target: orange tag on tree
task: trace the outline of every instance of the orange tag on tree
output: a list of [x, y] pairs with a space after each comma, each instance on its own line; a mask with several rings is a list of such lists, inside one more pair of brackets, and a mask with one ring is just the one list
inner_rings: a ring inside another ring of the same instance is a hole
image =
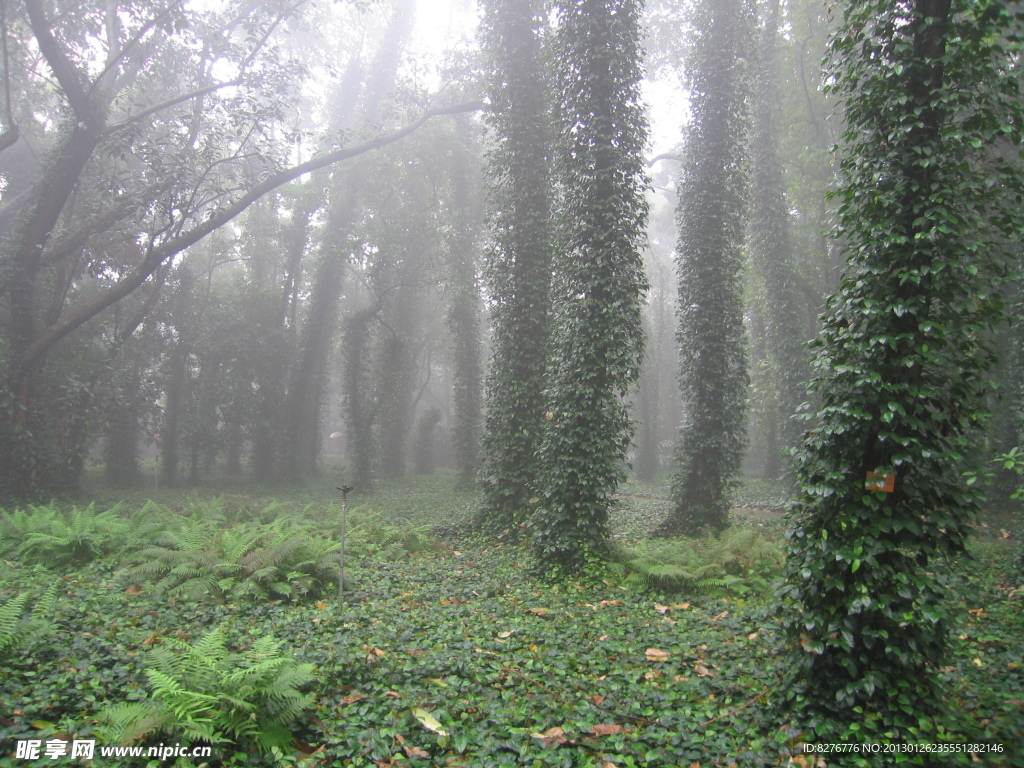
[[894, 491], [896, 475], [893, 473], [882, 473], [870, 471], [866, 475], [865, 489], [871, 491], [880, 491], [890, 493]]

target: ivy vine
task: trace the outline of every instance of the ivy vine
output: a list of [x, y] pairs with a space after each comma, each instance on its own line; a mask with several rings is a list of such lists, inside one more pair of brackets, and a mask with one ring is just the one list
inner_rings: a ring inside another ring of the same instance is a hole
[[[800, 505], [791, 519], [788, 577], [782, 591], [795, 662], [789, 701], [816, 728], [839, 728], [846, 737], [930, 740], [941, 734], [937, 671], [944, 664], [952, 618], [946, 601], [949, 562], [963, 553], [979, 498], [961, 477], [985, 420], [983, 393], [992, 357], [990, 330], [1004, 315], [999, 290], [1008, 245], [1021, 229], [1024, 182], [1016, 153], [1024, 126], [1017, 62], [1022, 18], [994, 0], [918, 0], [896, 3], [846, 0], [842, 23], [830, 43], [829, 83], [843, 103], [846, 117], [836, 238], [846, 252], [847, 266], [840, 288], [829, 302], [816, 352], [814, 389], [820, 399], [818, 424], [803, 444]], [[892, 491], [876, 490], [888, 478]]]

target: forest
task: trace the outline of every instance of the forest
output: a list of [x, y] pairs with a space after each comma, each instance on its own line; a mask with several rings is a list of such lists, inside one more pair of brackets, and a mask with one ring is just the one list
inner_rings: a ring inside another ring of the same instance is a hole
[[0, 0], [0, 765], [570, 768], [797, 766], [1024, 766], [1024, 67], [1024, 2], [961, 0]]

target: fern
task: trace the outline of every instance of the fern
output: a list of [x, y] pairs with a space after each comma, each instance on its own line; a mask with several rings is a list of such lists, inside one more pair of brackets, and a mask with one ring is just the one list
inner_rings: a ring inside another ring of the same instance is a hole
[[247, 522], [228, 527], [196, 514], [179, 522], [177, 528], [154, 535], [149, 542], [131, 555], [132, 573], [140, 577], [155, 580], [157, 589], [173, 595], [195, 600], [210, 599], [223, 603], [235, 600], [298, 599], [316, 597], [332, 587], [337, 577], [337, 554], [340, 544], [327, 538], [309, 524], [285, 516], [268, 523]]
[[743, 594], [766, 591], [780, 572], [784, 559], [781, 549], [758, 532], [748, 529], [729, 529], [718, 538], [713, 537], [697, 540], [676, 539], [658, 542], [647, 542], [640, 548], [618, 550], [613, 556], [609, 571], [623, 583], [672, 591], [681, 591]]
[[96, 513], [94, 503], [83, 509], [74, 506], [70, 512], [61, 514], [47, 508], [39, 510], [43, 517], [32, 521], [32, 529], [26, 529], [17, 551], [29, 561], [64, 564], [85, 562], [117, 550], [128, 527], [127, 523], [119, 513], [119, 505], [100, 513]]
[[298, 663], [282, 653], [280, 643], [271, 637], [260, 638], [244, 653], [230, 653], [222, 629], [217, 628], [204, 635], [194, 646], [174, 639], [150, 653], [146, 673], [153, 701], [140, 705], [121, 705], [105, 711], [100, 718], [103, 735], [121, 743], [130, 743], [154, 734], [173, 734], [188, 741], [200, 740], [214, 743], [231, 742], [244, 747], [254, 746], [263, 753], [289, 747], [292, 741], [291, 727], [313, 703], [312, 697], [299, 689], [312, 681], [313, 665]]
[[381, 523], [379, 514], [357, 508], [348, 518], [348, 530], [346, 540], [346, 553], [353, 556], [371, 556], [386, 559], [393, 559], [407, 554], [421, 552], [435, 547], [435, 542], [426, 533], [431, 526], [415, 526]]
[[624, 584], [635, 584], [673, 591], [680, 591], [688, 589], [692, 591], [704, 591], [725, 585], [720, 568], [713, 564], [691, 567], [683, 564], [657, 561], [643, 555], [634, 555], [625, 559], [622, 564], [625, 569], [625, 576], [623, 580]]
[[60, 582], [54, 582], [35, 605], [31, 612], [26, 612], [25, 608], [30, 594], [22, 592], [9, 599], [0, 608], [0, 660], [7, 658], [19, 648], [38, 636], [45, 633], [51, 625], [48, 615], [53, 605]]
[[167, 731], [173, 718], [159, 703], [147, 701], [145, 702], [128, 702], [104, 709], [99, 718], [99, 725], [95, 730], [104, 742], [122, 745], [126, 745], [140, 742], [153, 735]]
[[124, 556], [152, 546], [169, 532], [179, 530], [183, 524], [181, 516], [171, 512], [168, 508], [148, 500], [145, 505], [131, 516], [130, 524], [118, 553]]
[[0, 515], [0, 554], [6, 556], [14, 553], [30, 534], [49, 531], [53, 520], [60, 512], [55, 508], [30, 505], [27, 509], [19, 508]]
[[21, 593], [9, 599], [0, 609], [0, 659], [11, 652], [12, 649], [26, 641], [23, 630], [24, 622], [24, 607], [29, 597], [27, 593]]

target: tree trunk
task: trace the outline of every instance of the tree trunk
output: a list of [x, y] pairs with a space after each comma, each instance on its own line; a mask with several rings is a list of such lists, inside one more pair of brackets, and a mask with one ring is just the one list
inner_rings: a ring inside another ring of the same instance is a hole
[[[362, 176], [337, 172], [334, 178], [322, 257], [317, 269], [308, 311], [299, 346], [300, 357], [290, 379], [284, 451], [282, 455], [281, 474], [284, 479], [294, 482], [319, 471], [319, 459], [322, 443], [321, 414], [329, 352], [336, 328], [337, 310], [348, 252], [348, 235], [360, 207]], [[373, 123], [379, 119], [381, 102], [394, 85], [401, 53], [410, 33], [413, 17], [413, 0], [403, 0], [402, 4], [395, 9], [364, 92], [360, 109], [342, 121], [344, 127], [362, 122]], [[342, 109], [351, 107], [353, 100], [343, 103]]]
[[193, 278], [187, 267], [182, 266], [177, 269], [179, 281], [171, 321], [176, 332], [176, 338], [167, 362], [166, 402], [160, 436], [161, 466], [161, 483], [165, 485], [176, 485], [178, 478], [179, 452], [181, 441], [183, 406], [186, 399], [190, 376], [188, 369], [191, 339], [191, 329], [187, 317], [187, 309], [191, 300]]
[[487, 156], [488, 174], [493, 185], [488, 223], [493, 242], [485, 254], [484, 276], [492, 302], [491, 362], [486, 379], [486, 401], [483, 440], [483, 499], [477, 520], [494, 531], [512, 530], [528, 516], [537, 487], [539, 466], [537, 456], [543, 431], [545, 378], [549, 347], [549, 302], [551, 275], [550, 149], [546, 93], [540, 34], [544, 26], [540, 4], [515, 0], [488, 0], [483, 5], [484, 45], [492, 74], [487, 85], [491, 110], [487, 120], [498, 140]]
[[446, 318], [453, 348], [452, 390], [453, 394], [452, 438], [459, 489], [469, 489], [474, 485], [480, 464], [480, 424], [482, 412], [482, 383], [480, 293], [477, 277], [477, 263], [482, 209], [478, 201], [482, 200], [482, 180], [471, 171], [466, 149], [471, 140], [468, 121], [460, 119], [458, 125], [460, 144], [456, 149], [452, 172], [452, 191], [456, 222], [448, 244], [449, 258], [449, 304]]
[[694, 46], [687, 62], [693, 119], [685, 134], [686, 154], [678, 189], [678, 337], [680, 360], [680, 389], [684, 405], [684, 420], [677, 445], [678, 470], [673, 482], [674, 511], [658, 529], [659, 535], [697, 535], [706, 529], [720, 531], [728, 526], [729, 495], [736, 482], [747, 441], [746, 405], [748, 378], [741, 277], [743, 262], [746, 178], [745, 169], [753, 8], [751, 0], [699, 1], [693, 6]]

